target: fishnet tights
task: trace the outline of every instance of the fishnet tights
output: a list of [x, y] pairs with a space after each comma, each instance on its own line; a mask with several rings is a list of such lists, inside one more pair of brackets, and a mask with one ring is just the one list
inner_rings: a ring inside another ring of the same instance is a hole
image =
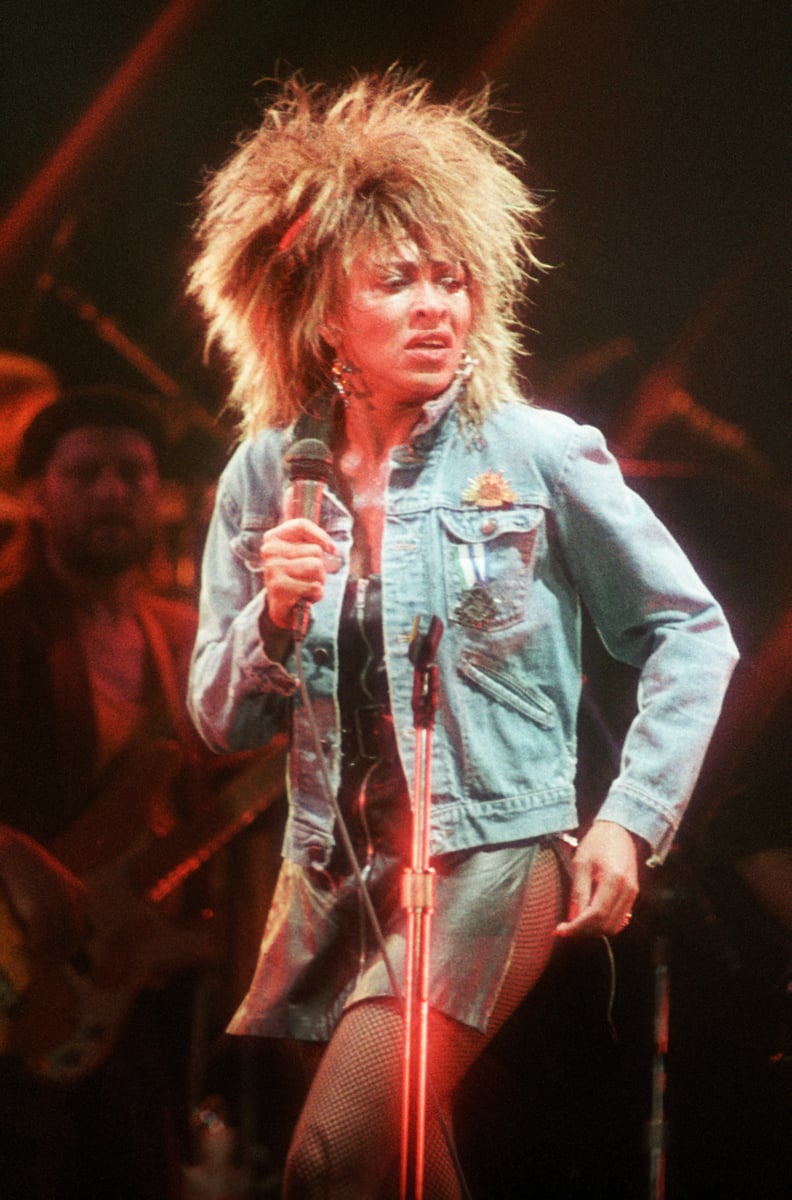
[[[401, 1013], [395, 1000], [384, 998], [360, 1002], [344, 1015], [319, 1064], [293, 1138], [286, 1168], [283, 1193], [285, 1200], [386, 1200], [398, 1196], [399, 1134], [403, 1050]], [[553, 929], [562, 916], [564, 896], [560, 865], [553, 849], [541, 846], [534, 861], [511, 960], [485, 1035], [433, 1010], [429, 1017], [429, 1072], [443, 1111], [447, 1113], [453, 1092], [475, 1060], [534, 985], [549, 959], [553, 944]], [[425, 1200], [460, 1200], [462, 1194], [454, 1163], [430, 1101], [426, 1118]]]

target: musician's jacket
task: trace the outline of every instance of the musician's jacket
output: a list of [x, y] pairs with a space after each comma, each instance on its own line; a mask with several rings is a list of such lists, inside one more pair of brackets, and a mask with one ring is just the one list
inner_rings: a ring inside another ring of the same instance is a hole
[[[600, 433], [556, 413], [515, 402], [503, 403], [474, 434], [458, 423], [452, 390], [427, 406], [409, 442], [391, 452], [382, 552], [384, 642], [392, 711], [404, 771], [412, 793], [416, 765], [411, 640], [437, 616], [444, 626], [437, 652], [438, 710], [431, 741], [431, 849], [436, 853], [532, 838], [576, 828], [576, 724], [581, 685], [581, 608], [584, 604], [611, 655], [640, 669], [636, 713], [624, 742], [620, 768], [598, 813], [643, 837], [660, 860], [667, 853], [697, 777], [737, 655], [723, 612], [669, 533], [625, 482]], [[264, 601], [259, 555], [262, 533], [283, 520], [283, 455], [292, 431], [264, 431], [238, 446], [221, 479], [205, 552], [198, 634], [191, 671], [189, 704], [203, 738], [219, 752], [256, 747], [290, 721], [289, 815], [283, 852], [298, 863], [324, 865], [333, 845], [334, 819], [322, 787], [310, 722], [296, 678], [293, 652], [282, 664], [267, 659], [258, 627]], [[307, 688], [332, 788], [339, 784], [340, 735], [336, 697], [337, 629], [349, 568], [352, 516], [329, 484], [322, 498], [321, 522], [336, 544], [342, 569], [327, 576], [323, 599], [314, 605], [301, 652]]]
[[[74, 603], [68, 592], [42, 562], [20, 581], [0, 594], [0, 653], [3, 665], [0, 674], [0, 820], [47, 844], [57, 838], [94, 803], [106, 780], [95, 778], [98, 734], [87, 661], [81, 642]], [[147, 718], [151, 737], [173, 739], [183, 747], [186, 758], [196, 753], [200, 744], [186, 710], [185, 695], [188, 669], [197, 619], [190, 605], [141, 590], [136, 595], [137, 613], [145, 635], [152, 706]], [[153, 779], [137, 778], [137, 789], [142, 797]], [[184, 777], [184, 787], [192, 790], [192, 781]]]

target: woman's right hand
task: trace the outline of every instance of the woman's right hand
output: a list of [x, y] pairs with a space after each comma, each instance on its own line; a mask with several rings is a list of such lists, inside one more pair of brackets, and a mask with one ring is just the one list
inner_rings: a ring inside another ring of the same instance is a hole
[[333, 541], [323, 529], [306, 518], [300, 517], [287, 520], [264, 533], [260, 553], [267, 600], [267, 614], [271, 623], [283, 629], [291, 629], [295, 606], [301, 599], [313, 604], [322, 598], [327, 572], [334, 573], [340, 568], [340, 561]]

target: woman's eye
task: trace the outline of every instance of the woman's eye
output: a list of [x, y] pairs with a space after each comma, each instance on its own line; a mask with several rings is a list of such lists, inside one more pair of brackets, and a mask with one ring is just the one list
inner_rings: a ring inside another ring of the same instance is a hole
[[463, 289], [467, 285], [463, 277], [455, 275], [441, 277], [440, 284], [445, 290], [452, 292], [457, 292]]

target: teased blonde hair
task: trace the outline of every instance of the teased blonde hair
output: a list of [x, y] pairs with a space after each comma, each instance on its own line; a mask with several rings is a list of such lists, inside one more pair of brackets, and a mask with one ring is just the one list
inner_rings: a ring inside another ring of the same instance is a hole
[[532, 250], [539, 204], [517, 175], [521, 158], [487, 130], [488, 93], [442, 105], [429, 98], [429, 83], [393, 69], [382, 76], [360, 76], [339, 91], [291, 77], [265, 115], [259, 129], [241, 138], [231, 158], [207, 181], [197, 228], [199, 251], [190, 273], [189, 288], [209, 318], [207, 345], [218, 344], [230, 360], [234, 382], [229, 403], [240, 412], [242, 432], [248, 435], [265, 426], [289, 424], [328, 381], [333, 354], [320, 330], [342, 295], [343, 279], [357, 253], [366, 247], [392, 244], [407, 237], [425, 251], [439, 247], [464, 264], [469, 275], [473, 314], [467, 349], [478, 364], [459, 406], [464, 421], [475, 424], [501, 399], [517, 394], [517, 357], [521, 353], [516, 312], [528, 278], [540, 265]]

